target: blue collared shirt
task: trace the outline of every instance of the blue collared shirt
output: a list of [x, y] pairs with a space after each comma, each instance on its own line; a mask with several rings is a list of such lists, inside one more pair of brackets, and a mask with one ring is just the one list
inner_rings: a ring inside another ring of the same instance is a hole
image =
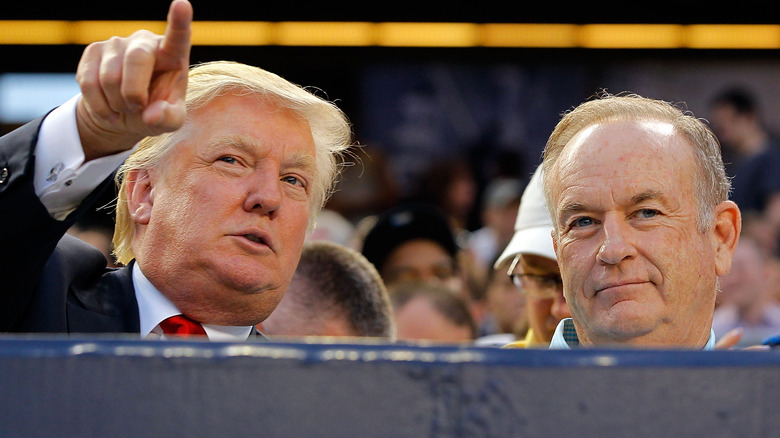
[[[552, 338], [549, 349], [570, 349], [579, 347], [579, 341], [573, 322], [572, 318], [564, 318], [557, 326]], [[714, 331], [711, 329], [708, 341], [703, 348], [703, 350], [714, 350], [716, 339]]]

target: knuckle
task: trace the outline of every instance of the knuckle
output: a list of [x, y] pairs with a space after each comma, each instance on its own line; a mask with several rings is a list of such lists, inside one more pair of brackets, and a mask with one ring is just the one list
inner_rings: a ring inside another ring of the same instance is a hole
[[146, 45], [135, 44], [128, 47], [125, 53], [125, 61], [128, 63], [144, 63], [154, 59], [154, 55], [151, 49]]
[[93, 75], [86, 74], [82, 72], [77, 72], [76, 79], [82, 89], [89, 89], [96, 88], [100, 86], [100, 84], [96, 77]]
[[100, 85], [104, 88], [109, 88], [107, 87], [116, 88], [121, 82], [121, 73], [115, 70], [114, 69], [101, 71], [99, 77], [99, 81]]

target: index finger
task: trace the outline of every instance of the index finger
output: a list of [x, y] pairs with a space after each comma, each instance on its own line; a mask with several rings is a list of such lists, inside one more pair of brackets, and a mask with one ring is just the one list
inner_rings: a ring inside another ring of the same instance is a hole
[[189, 56], [191, 45], [191, 24], [193, 16], [193, 12], [192, 5], [186, 0], [174, 0], [169, 9], [165, 34], [160, 47], [164, 53], [175, 58], [185, 58], [185, 65], [189, 64]]

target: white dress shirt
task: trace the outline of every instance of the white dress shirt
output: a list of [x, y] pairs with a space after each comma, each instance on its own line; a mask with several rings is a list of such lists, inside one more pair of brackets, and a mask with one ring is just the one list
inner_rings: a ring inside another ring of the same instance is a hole
[[36, 193], [54, 219], [61, 220], [78, 207], [81, 201], [85, 198], [129, 156], [132, 150], [97, 159], [84, 163], [85, 157], [81, 145], [76, 122], [76, 105], [80, 96], [76, 96], [50, 113], [42, 123], [35, 151], [36, 157], [35, 162], [34, 185]]
[[[133, 267], [133, 281], [135, 293], [139, 308], [140, 326], [141, 337], [148, 339], [164, 339], [165, 335], [159, 325], [164, 319], [181, 313], [176, 306], [154, 287], [150, 281], [145, 277], [137, 263]], [[220, 326], [208, 324], [202, 324], [210, 341], [246, 341], [252, 332], [252, 327], [236, 326]]]
[[[81, 145], [76, 122], [76, 107], [80, 94], [51, 112], [42, 123], [36, 148], [34, 183], [36, 194], [52, 216], [60, 221], [77, 208], [82, 201], [129, 156], [132, 150], [97, 159], [84, 163], [85, 157]], [[182, 313], [142, 274], [140, 267], [136, 262], [133, 268], [133, 282], [139, 309], [141, 337], [152, 339], [165, 338], [158, 324], [168, 317]], [[246, 341], [253, 330], [253, 326], [219, 326], [202, 324], [209, 339], [215, 341]]]

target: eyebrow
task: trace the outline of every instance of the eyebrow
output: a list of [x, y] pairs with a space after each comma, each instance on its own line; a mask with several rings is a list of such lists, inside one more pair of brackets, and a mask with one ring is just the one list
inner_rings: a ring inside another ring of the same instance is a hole
[[297, 153], [291, 155], [293, 156], [286, 157], [284, 162], [284, 166], [288, 168], [298, 168], [308, 172], [312, 173], [312, 176], [316, 176], [317, 165], [316, 164], [316, 158], [309, 154], [299, 152]]
[[568, 202], [562, 206], [560, 210], [560, 214], [565, 215], [578, 212], [587, 210], [586, 206], [582, 203], [577, 201], [571, 201], [573, 202]]
[[[223, 146], [233, 147], [247, 154], [255, 154], [257, 150], [263, 150], [264, 146], [254, 141], [254, 139], [244, 136], [225, 136], [214, 139], [208, 146], [212, 149], [216, 149]], [[316, 163], [316, 158], [312, 155], [300, 152], [284, 157], [282, 165], [287, 168], [298, 168], [315, 173], [317, 168]]]
[[246, 153], [251, 153], [251, 147], [252, 141], [244, 137], [240, 136], [225, 136], [221, 137], [215, 138], [207, 145], [210, 150], [217, 150], [223, 147], [230, 147], [235, 148]]
[[[651, 189], [649, 189], [634, 195], [630, 199], [630, 204], [628, 205], [634, 206], [649, 200], [654, 200], [663, 199], [662, 191]], [[579, 212], [588, 210], [589, 209], [584, 203], [577, 201], [571, 201], [573, 202], [568, 202], [561, 207], [560, 214], [564, 216]]]
[[631, 205], [636, 205], [649, 200], [654, 200], [658, 199], [663, 198], [662, 193], [657, 190], [647, 190], [631, 197]]

